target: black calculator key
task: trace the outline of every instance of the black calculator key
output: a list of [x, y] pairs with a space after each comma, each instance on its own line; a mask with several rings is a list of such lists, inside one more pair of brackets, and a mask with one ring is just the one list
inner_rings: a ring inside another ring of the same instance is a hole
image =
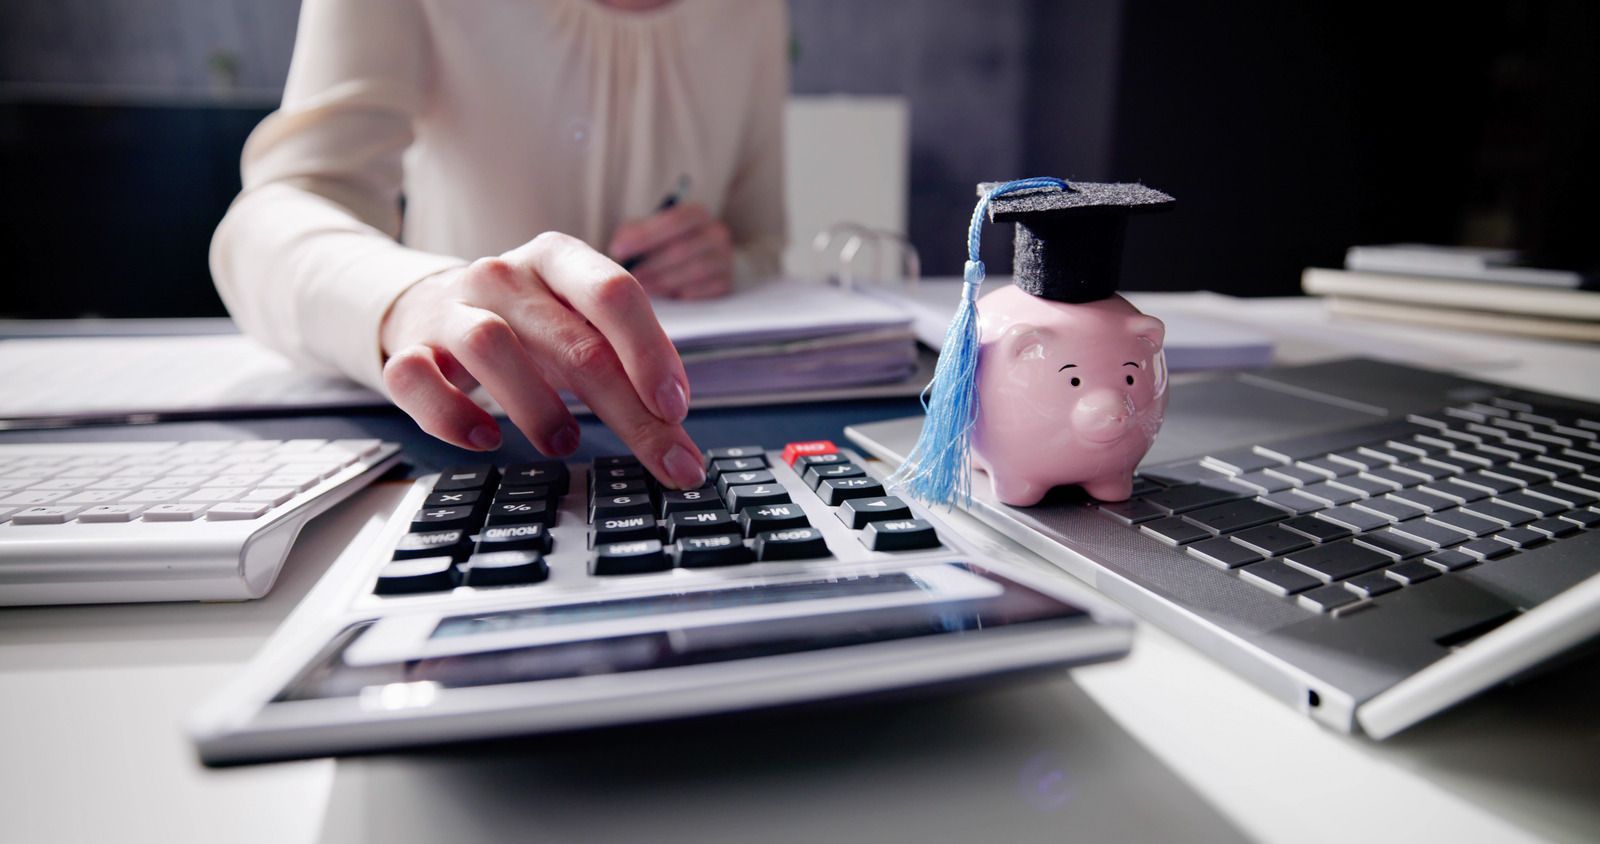
[[805, 483], [814, 491], [823, 480], [834, 478], [862, 477], [866, 474], [864, 469], [852, 463], [836, 463], [838, 464], [823, 465], [808, 467], [804, 470], [802, 477]]
[[494, 467], [487, 465], [474, 465], [449, 468], [441, 472], [433, 487], [434, 492], [442, 491], [470, 489], [481, 489], [490, 485], [497, 480], [498, 472]]
[[458, 567], [462, 585], [477, 587], [532, 584], [546, 580], [549, 575], [548, 563], [539, 551], [507, 550], [475, 554]]
[[593, 467], [597, 469], [628, 466], [636, 466], [641, 465], [640, 461], [632, 455], [607, 455], [594, 458], [593, 463]]
[[501, 482], [506, 487], [549, 486], [564, 492], [568, 475], [566, 465], [558, 461], [551, 460], [509, 465], [504, 469]]
[[708, 487], [694, 490], [667, 490], [662, 492], [659, 514], [662, 518], [668, 518], [674, 513], [704, 510], [720, 509], [724, 508], [724, 503], [716, 491]]
[[551, 487], [541, 485], [539, 486], [515, 487], [502, 487], [496, 491], [493, 498], [495, 502], [510, 501], [545, 500], [552, 497]]
[[764, 449], [758, 445], [739, 446], [709, 449], [705, 453], [708, 465], [712, 462], [725, 459], [740, 459], [759, 458], [762, 466], [766, 466]]
[[708, 477], [714, 480], [719, 479], [723, 473], [740, 472], [749, 472], [765, 470], [768, 465], [765, 457], [753, 457], [751, 458], [733, 458], [713, 460], [708, 470]]
[[473, 506], [459, 506], [455, 507], [424, 507], [413, 517], [412, 526], [413, 532], [437, 530], [467, 529], [475, 526], [477, 519]]
[[595, 482], [610, 481], [643, 480], [647, 479], [647, 473], [642, 465], [634, 464], [635, 465], [618, 466], [594, 469], [591, 476]]
[[745, 564], [754, 560], [754, 552], [745, 545], [739, 536], [732, 534], [718, 534], [707, 536], [692, 536], [683, 538], [677, 545], [677, 566], [691, 568]]
[[775, 483], [730, 487], [727, 494], [728, 509], [737, 513], [747, 507], [771, 504], [788, 503], [791, 499], [786, 489]]
[[869, 477], [848, 477], [823, 480], [815, 491], [827, 505], [837, 505], [849, 499], [883, 496], [886, 492], [880, 483]]
[[739, 521], [745, 536], [754, 536], [760, 533], [782, 529], [810, 527], [809, 521], [798, 504], [784, 503], [747, 507], [739, 512]]
[[770, 484], [777, 484], [776, 479], [772, 472], [765, 470], [754, 470], [752, 471], [725, 472], [718, 476], [716, 481], [719, 492], [726, 497], [729, 489], [735, 486]]
[[798, 470], [820, 466], [841, 464], [849, 462], [849, 458], [845, 455], [840, 453], [827, 453], [799, 456], [792, 465]]
[[639, 515], [651, 515], [653, 511], [650, 496], [643, 494], [633, 494], [629, 495], [603, 496], [596, 498], [591, 509], [590, 522], [605, 518]]
[[633, 574], [668, 570], [671, 566], [660, 541], [652, 539], [636, 541], [602, 544], [597, 547], [591, 559], [590, 573], [597, 576]]
[[408, 533], [399, 540], [393, 554], [393, 560], [404, 560], [438, 556], [449, 556], [455, 559], [462, 559], [471, 551], [464, 530], [442, 530]]
[[759, 560], [764, 561], [786, 560], [816, 558], [829, 556], [829, 551], [821, 531], [811, 527], [762, 532], [756, 535], [753, 548]]
[[603, 480], [597, 477], [591, 491], [592, 497], [596, 499], [609, 496], [632, 495], [649, 495], [649, 487], [643, 479]]
[[647, 514], [632, 515], [597, 518], [594, 529], [593, 544], [597, 546], [615, 543], [654, 539], [659, 539], [659, 528], [656, 518]]
[[741, 535], [740, 525], [727, 510], [706, 510], [675, 513], [669, 517], [667, 522], [668, 542], [675, 543], [684, 538], [722, 534]]
[[887, 496], [846, 500], [836, 511], [841, 520], [853, 529], [861, 530], [873, 522], [888, 520], [911, 520], [911, 509], [898, 497]]
[[890, 552], [939, 547], [940, 541], [933, 526], [924, 519], [897, 519], [886, 521], [875, 521], [868, 523], [861, 537], [862, 541], [870, 550]]
[[457, 586], [457, 575], [454, 558], [447, 556], [430, 557], [390, 562], [380, 570], [375, 590], [378, 595], [393, 595], [448, 591]]
[[502, 551], [537, 551], [543, 553], [549, 553], [552, 547], [552, 540], [547, 527], [538, 523], [487, 527], [478, 535], [476, 551], [480, 554]]
[[448, 507], [476, 505], [481, 494], [480, 490], [454, 490], [430, 493], [424, 501], [424, 507]]
[[550, 524], [554, 519], [555, 511], [548, 500], [533, 500], [529, 501], [497, 501], [491, 504], [486, 525], [493, 526], [535, 523]]

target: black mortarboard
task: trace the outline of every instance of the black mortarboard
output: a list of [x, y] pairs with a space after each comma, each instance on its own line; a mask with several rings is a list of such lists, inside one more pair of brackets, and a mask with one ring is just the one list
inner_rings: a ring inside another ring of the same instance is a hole
[[[988, 219], [995, 223], [1016, 222], [1013, 275], [1016, 285], [1035, 296], [1068, 303], [1081, 303], [1108, 298], [1118, 291], [1126, 218], [1133, 214], [1168, 210], [1176, 202], [1172, 196], [1137, 183], [1096, 183], [1072, 182], [1066, 190], [1052, 185], [1023, 189], [993, 197], [988, 204]], [[978, 196], [988, 196], [1000, 183], [989, 182], [978, 185]]]

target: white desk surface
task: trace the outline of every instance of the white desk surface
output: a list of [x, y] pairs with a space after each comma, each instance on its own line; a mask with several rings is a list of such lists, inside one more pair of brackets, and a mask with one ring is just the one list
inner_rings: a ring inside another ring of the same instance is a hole
[[[1600, 832], [1600, 659], [1594, 656], [1479, 697], [1382, 744], [1338, 735], [1305, 720], [1159, 630], [1143, 625], [1131, 658], [1043, 681], [945, 698], [722, 727], [715, 721], [678, 734], [643, 732], [614, 737], [212, 771], [200, 768], [176, 726], [197, 701], [243, 665], [360, 526], [392, 509], [404, 485], [389, 483], [365, 491], [307, 526], [274, 593], [247, 604], [0, 609], [0, 840], [213, 842], [741, 840], [1090, 841], [1227, 840], [1240, 836], [1263, 841], [1596, 841]], [[1202, 294], [1143, 294], [1137, 301], [1151, 312], [1184, 307], [1275, 335], [1283, 363], [1313, 362], [1356, 351], [1578, 397], [1600, 397], [1600, 348], [1327, 320], [1315, 300], [1237, 300]], [[993, 553], [1046, 565], [968, 519], [966, 523]], [[771, 746], [744, 747], [755, 736]]]

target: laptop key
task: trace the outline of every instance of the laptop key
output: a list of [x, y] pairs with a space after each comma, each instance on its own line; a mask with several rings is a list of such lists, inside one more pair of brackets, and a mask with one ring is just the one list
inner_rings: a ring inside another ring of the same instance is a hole
[[1593, 510], [1576, 510], [1561, 514], [1560, 518], [1573, 523], [1583, 528], [1590, 529], [1600, 528], [1600, 513]]
[[1519, 549], [1525, 549], [1537, 546], [1549, 541], [1550, 537], [1546, 534], [1526, 528], [1508, 528], [1494, 535], [1494, 539], [1508, 544]]
[[1386, 570], [1383, 574], [1404, 585], [1412, 585], [1438, 577], [1441, 573], [1438, 569], [1419, 561], [1411, 561], [1398, 564]]
[[[1423, 555], [1435, 549], [1429, 545], [1410, 538], [1398, 532], [1393, 528], [1387, 528], [1357, 537], [1355, 541], [1399, 561]], [[1468, 537], [1461, 535], [1459, 541], [1465, 541]]]
[[1567, 508], [1574, 508], [1587, 506], [1595, 504], [1597, 499], [1593, 495], [1552, 483], [1541, 483], [1527, 487], [1527, 492], [1531, 495], [1549, 499], [1561, 504]]
[[1424, 481], [1437, 481], [1448, 477], [1454, 473], [1438, 465], [1424, 463], [1419, 460], [1415, 460], [1394, 465], [1391, 470], [1417, 477]]
[[1263, 556], [1255, 551], [1224, 537], [1217, 537], [1196, 542], [1185, 548], [1188, 554], [1223, 569], [1232, 569], [1264, 560]]
[[1096, 503], [1096, 508], [1124, 525], [1135, 525], [1165, 516], [1166, 512], [1137, 498], [1121, 502], [1110, 502]]
[[1297, 461], [1295, 465], [1299, 467], [1321, 475], [1326, 479], [1330, 479], [1353, 474], [1359, 469], [1345, 462], [1332, 460], [1327, 457], [1315, 457]]
[[1384, 494], [1397, 487], [1391, 484], [1358, 476], [1346, 476], [1329, 482], [1331, 486], [1349, 489], [1363, 497], [1367, 497]]
[[1430, 521], [1451, 527], [1470, 534], [1475, 537], [1485, 536], [1501, 529], [1504, 525], [1458, 509], [1435, 512], [1426, 517]]
[[1458, 502], [1432, 493], [1419, 487], [1390, 493], [1386, 497], [1421, 508], [1429, 512], [1434, 512], [1451, 509], [1458, 506]]
[[1519, 486], [1527, 487], [1546, 483], [1549, 479], [1547, 475], [1509, 466], [1497, 466], [1484, 470], [1485, 474], [1493, 477], [1502, 478], [1515, 482]]
[[1320, 510], [1325, 506], [1322, 502], [1301, 494], [1296, 490], [1287, 490], [1258, 497], [1262, 501], [1277, 506], [1297, 515], [1310, 513]]
[[1423, 562], [1434, 566], [1444, 571], [1456, 571], [1477, 564], [1477, 559], [1458, 550], [1445, 550], [1427, 555], [1423, 558]]
[[1403, 521], [1421, 516], [1428, 512], [1421, 508], [1387, 497], [1380, 497], [1353, 503], [1353, 507], [1375, 513], [1392, 521]]
[[1353, 535], [1351, 528], [1312, 516], [1299, 516], [1281, 523], [1281, 526], [1297, 533], [1304, 534], [1319, 543], [1327, 542], [1349, 537]]
[[1271, 560], [1239, 569], [1241, 579], [1280, 596], [1291, 596], [1323, 585], [1322, 581], [1311, 575], [1276, 560]]
[[1166, 516], [1140, 525], [1140, 530], [1169, 545], [1180, 546], [1211, 537], [1211, 533], [1177, 516]]
[[1556, 515], [1568, 509], [1565, 505], [1556, 501], [1524, 491], [1518, 491], [1496, 496], [1495, 500], [1499, 503], [1526, 510], [1535, 514], [1540, 517], [1547, 517]]
[[1277, 466], [1263, 470], [1268, 474], [1284, 479], [1297, 486], [1320, 482], [1327, 479], [1326, 475], [1301, 466], [1293, 465]]
[[1510, 545], [1491, 539], [1479, 539], [1465, 544], [1456, 549], [1462, 553], [1480, 560], [1493, 560], [1510, 554], [1515, 550]]
[[1515, 527], [1524, 525], [1534, 520], [1535, 515], [1529, 511], [1490, 501], [1485, 501], [1462, 506], [1461, 510], [1496, 522], [1508, 527]]
[[1384, 572], [1378, 571], [1359, 575], [1343, 582], [1342, 587], [1347, 589], [1362, 597], [1370, 598], [1401, 589], [1401, 583], [1386, 576]]
[[1391, 529], [1400, 535], [1432, 547], [1442, 549], [1452, 547], [1473, 539], [1475, 537], [1459, 530], [1422, 519], [1415, 519], [1394, 525]]
[[1396, 461], [1382, 456], [1365, 452], [1359, 449], [1349, 449], [1332, 453], [1327, 456], [1329, 460], [1354, 466], [1359, 470], [1368, 470], [1386, 467]]
[[1560, 518], [1549, 517], [1537, 520], [1527, 525], [1529, 529], [1541, 532], [1553, 538], [1562, 538], [1579, 532], [1581, 528], [1576, 524]]
[[1303, 534], [1287, 530], [1281, 525], [1267, 525], [1242, 531], [1232, 536], [1233, 540], [1259, 552], [1265, 557], [1278, 557], [1290, 552], [1309, 547], [1313, 544], [1310, 537]]
[[1201, 484], [1187, 484], [1172, 487], [1150, 494], [1142, 499], [1151, 505], [1168, 513], [1181, 513], [1201, 508], [1213, 504], [1243, 497], [1244, 493]]
[[1370, 531], [1387, 525], [1390, 521], [1386, 516], [1349, 506], [1340, 506], [1331, 508], [1315, 514], [1316, 518], [1324, 519], [1349, 528], [1357, 532]]
[[1216, 504], [1186, 513], [1183, 518], [1214, 534], [1221, 535], [1282, 520], [1290, 515], [1279, 508], [1248, 499]]
[[1318, 612], [1330, 612], [1335, 609], [1359, 601], [1361, 596], [1339, 584], [1328, 584], [1300, 593], [1297, 597], [1298, 603], [1305, 608]]
[[1452, 478], [1444, 481], [1434, 482], [1422, 485], [1420, 489], [1435, 495], [1454, 501], [1459, 505], [1481, 500], [1489, 497], [1490, 493], [1486, 490], [1458, 483]]
[[1202, 458], [1202, 464], [1231, 475], [1239, 475], [1282, 464], [1282, 460], [1254, 451], [1252, 447], [1212, 453]]
[[1355, 544], [1353, 539], [1336, 542], [1286, 554], [1283, 562], [1316, 576], [1326, 582], [1338, 581], [1389, 565], [1392, 561], [1391, 557], [1372, 549]]
[[1283, 477], [1269, 474], [1263, 471], [1256, 471], [1238, 475], [1231, 478], [1229, 482], [1246, 490], [1253, 494], [1277, 492], [1291, 488], [1296, 485]]
[[1391, 468], [1378, 468], [1361, 473], [1360, 477], [1383, 483], [1395, 489], [1403, 489], [1417, 486], [1425, 480], [1418, 475], [1407, 473]]
[[1495, 494], [1509, 492], [1519, 489], [1523, 486], [1515, 481], [1495, 476], [1481, 471], [1472, 471], [1452, 479], [1451, 483], [1463, 484], [1483, 489]]

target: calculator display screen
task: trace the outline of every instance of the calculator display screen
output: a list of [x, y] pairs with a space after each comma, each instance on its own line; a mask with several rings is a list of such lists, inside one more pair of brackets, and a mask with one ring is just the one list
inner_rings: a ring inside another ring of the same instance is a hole
[[[721, 663], [927, 637], [976, 637], [996, 629], [1020, 625], [1089, 620], [1084, 610], [971, 564], [952, 564], [1001, 587], [982, 598], [928, 601], [817, 615], [799, 615], [735, 623], [675, 627], [668, 622], [654, 630], [599, 638], [573, 638], [528, 646], [488, 649], [373, 664], [350, 664], [343, 653], [370, 628], [370, 622], [350, 627], [274, 699], [284, 701], [359, 697], [368, 690], [392, 684], [429, 683], [446, 689], [546, 681]], [[844, 580], [818, 580], [604, 601], [582, 605], [448, 617], [434, 630], [431, 641], [470, 641], [473, 634], [546, 629], [646, 612], [675, 613], [743, 606], [771, 606], [851, 595], [889, 594], [922, 588], [914, 575], [887, 572], [878, 576]]]

